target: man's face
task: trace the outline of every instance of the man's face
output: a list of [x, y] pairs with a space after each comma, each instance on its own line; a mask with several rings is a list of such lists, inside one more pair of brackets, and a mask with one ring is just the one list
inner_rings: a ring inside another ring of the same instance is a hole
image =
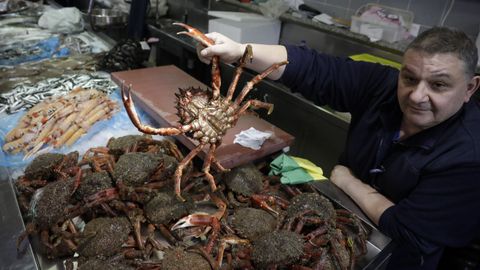
[[478, 84], [478, 77], [471, 79], [466, 77], [464, 63], [454, 54], [446, 53], [430, 55], [416, 50], [410, 49], [405, 53], [402, 68], [399, 75], [398, 90], [397, 94], [401, 109], [403, 113], [402, 126], [411, 135], [420, 131], [436, 125], [447, 119], [456, 113], [461, 107], [463, 103], [468, 101], [476, 89]]

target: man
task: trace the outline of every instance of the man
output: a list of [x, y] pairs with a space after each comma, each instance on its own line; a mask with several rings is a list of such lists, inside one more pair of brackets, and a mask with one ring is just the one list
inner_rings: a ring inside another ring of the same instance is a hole
[[[436, 269], [445, 248], [459, 248], [469, 245], [480, 233], [480, 105], [472, 97], [480, 84], [480, 77], [474, 74], [478, 56], [474, 43], [462, 32], [446, 28], [435, 27], [421, 34], [407, 48], [400, 71], [385, 66], [329, 56], [304, 47], [252, 44], [254, 57], [247, 67], [256, 71], [262, 71], [273, 63], [288, 60], [289, 64], [269, 75], [270, 79], [279, 79], [293, 91], [298, 92], [318, 105], [328, 105], [338, 111], [350, 112], [352, 116], [345, 148], [338, 165], [332, 171], [330, 180], [352, 198], [384, 234], [392, 238], [396, 246], [388, 265], [388, 269]], [[201, 60], [208, 63], [213, 55], [219, 55], [224, 62], [234, 62], [240, 58], [246, 45], [237, 43], [218, 33], [210, 33], [209, 37], [215, 41], [215, 45], [198, 50]]]

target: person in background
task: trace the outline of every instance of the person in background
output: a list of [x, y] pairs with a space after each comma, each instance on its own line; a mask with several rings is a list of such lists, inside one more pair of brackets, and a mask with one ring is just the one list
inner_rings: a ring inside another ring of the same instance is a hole
[[[383, 233], [392, 239], [395, 246], [386, 269], [435, 269], [441, 266], [441, 258], [445, 250], [453, 250], [470, 245], [476, 238], [480, 238], [480, 104], [473, 96], [480, 84], [480, 76], [474, 76], [478, 57], [477, 50], [472, 40], [463, 32], [443, 27], [434, 27], [420, 34], [406, 49], [400, 70], [377, 64], [353, 61], [348, 58], [336, 57], [320, 53], [304, 46], [292, 46], [253, 44], [253, 60], [245, 66], [259, 73], [274, 63], [288, 60], [289, 64], [270, 74], [268, 78], [279, 81], [318, 105], [328, 105], [339, 112], [348, 112], [352, 115], [344, 150], [336, 167], [332, 170], [330, 180], [352, 198]], [[217, 54], [224, 63], [235, 63], [242, 55], [247, 44], [237, 43], [219, 33], [211, 33], [206, 35], [215, 41], [215, 45], [206, 48], [199, 46], [197, 50], [200, 60], [207, 63]]]

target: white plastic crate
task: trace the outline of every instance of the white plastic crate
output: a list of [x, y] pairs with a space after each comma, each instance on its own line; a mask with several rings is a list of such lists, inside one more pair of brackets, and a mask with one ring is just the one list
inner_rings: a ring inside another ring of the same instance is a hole
[[394, 8], [378, 4], [369, 3], [358, 9], [356, 13], [352, 16], [352, 20], [350, 28], [350, 31], [366, 35], [375, 40], [384, 40], [392, 43], [404, 39], [410, 28], [413, 21], [414, 16], [412, 12], [406, 10]]
[[281, 23], [279, 20], [265, 17], [257, 14], [238, 12], [231, 12], [209, 11], [210, 16], [218, 17], [219, 18], [209, 20], [208, 29], [209, 32], [218, 32], [225, 35], [235, 41], [243, 43], [278, 44], [280, 35]]

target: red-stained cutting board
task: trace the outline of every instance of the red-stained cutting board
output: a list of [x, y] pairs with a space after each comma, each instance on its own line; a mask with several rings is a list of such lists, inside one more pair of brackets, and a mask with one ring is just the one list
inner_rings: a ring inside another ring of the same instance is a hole
[[[168, 66], [163, 66], [111, 73], [112, 78], [121, 88], [124, 84], [132, 86], [131, 91], [135, 106], [143, 109], [147, 114], [158, 122], [162, 127], [177, 126], [179, 118], [176, 114], [175, 104], [176, 98], [174, 94], [177, 93], [179, 88], [196, 87], [208, 88], [203, 84], [175, 66], [170, 65]], [[236, 126], [228, 130], [224, 137], [221, 145], [216, 151], [215, 155], [220, 164], [227, 168], [232, 168], [261, 158], [276, 152], [291, 144], [295, 140], [293, 136], [262, 119], [252, 115], [242, 115], [238, 121]], [[274, 135], [267, 139], [259, 150], [255, 150], [233, 143], [235, 136], [243, 130], [249, 129], [251, 127], [264, 132], [270, 132]], [[185, 135], [177, 135], [176, 138], [189, 149], [193, 149], [199, 142], [190, 138]], [[206, 155], [207, 147], [198, 155], [203, 159]], [[229, 82], [222, 82], [224, 87], [228, 87]]]

